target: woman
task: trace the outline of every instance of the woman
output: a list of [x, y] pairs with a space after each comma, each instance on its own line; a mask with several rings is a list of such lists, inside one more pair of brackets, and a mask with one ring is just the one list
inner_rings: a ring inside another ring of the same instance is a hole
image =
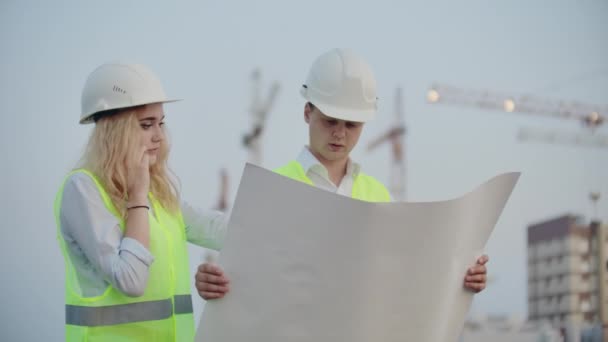
[[58, 229], [58, 238], [66, 264], [66, 341], [193, 341], [194, 329], [190, 291], [190, 278], [186, 240], [211, 249], [219, 249], [225, 225], [220, 212], [198, 212], [180, 201], [174, 179], [170, 175], [167, 165], [169, 150], [164, 124], [163, 103], [175, 101], [167, 98], [159, 81], [153, 73], [141, 65], [113, 63], [102, 65], [91, 73], [83, 90], [80, 124], [95, 123], [80, 168], [69, 173], [59, 191], [55, 203], [55, 212]]

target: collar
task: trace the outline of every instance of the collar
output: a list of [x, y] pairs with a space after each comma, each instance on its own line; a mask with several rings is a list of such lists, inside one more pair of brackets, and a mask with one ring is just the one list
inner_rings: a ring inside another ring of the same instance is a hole
[[[328, 172], [326, 168], [310, 151], [308, 146], [304, 146], [296, 160], [303, 168], [306, 175], [311, 171], [315, 172], [327, 179], [329, 179]], [[360, 164], [353, 162], [350, 158], [347, 162], [347, 168], [345, 177], [349, 177], [356, 178], [360, 171]]]

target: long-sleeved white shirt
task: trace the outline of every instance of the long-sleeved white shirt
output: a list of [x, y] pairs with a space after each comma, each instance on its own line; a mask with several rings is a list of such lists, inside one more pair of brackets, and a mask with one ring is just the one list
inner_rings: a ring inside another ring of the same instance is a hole
[[[96, 186], [91, 178], [83, 173], [74, 173], [66, 182], [62, 199], [60, 216], [61, 234], [65, 241], [69, 256], [76, 271], [74, 275], [79, 278], [77, 283], [80, 284], [79, 294], [85, 297], [100, 296], [109, 284], [127, 295], [135, 295], [142, 293], [146, 286], [150, 267], [155, 257], [140, 243], [135, 239], [124, 237], [119, 225], [119, 221], [106, 207]], [[219, 250], [225, 233], [227, 221], [223, 213], [211, 210], [206, 211], [195, 209], [183, 201], [181, 208], [186, 227], [186, 235], [189, 242], [208, 248]], [[152, 206], [148, 203], [153, 213]]]

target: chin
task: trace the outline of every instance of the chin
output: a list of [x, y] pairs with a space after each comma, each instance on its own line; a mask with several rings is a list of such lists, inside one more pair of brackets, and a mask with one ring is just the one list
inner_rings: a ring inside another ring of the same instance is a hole
[[329, 161], [337, 161], [345, 158], [346, 156], [346, 154], [339, 152], [330, 152], [326, 154], [325, 159]]

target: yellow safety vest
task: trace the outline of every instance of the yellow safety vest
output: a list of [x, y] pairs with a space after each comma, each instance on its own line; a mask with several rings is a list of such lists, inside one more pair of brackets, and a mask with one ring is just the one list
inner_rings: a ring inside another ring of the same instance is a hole
[[[194, 325], [190, 284], [190, 271], [186, 244], [185, 227], [181, 213], [169, 214], [153, 196], [149, 194], [155, 215], [149, 213], [150, 241], [150, 251], [155, 259], [149, 270], [149, 276], [144, 295], [137, 297], [129, 297], [109, 285], [103, 294], [95, 297], [83, 297], [75, 290], [79, 288], [78, 276], [72, 264], [66, 243], [62, 236], [59, 218], [65, 180], [57, 195], [54, 208], [57, 225], [57, 236], [65, 260], [66, 270], [65, 289], [66, 311], [66, 341], [110, 341], [114, 342], [131, 341], [194, 341]], [[81, 172], [91, 177], [95, 183], [107, 209], [119, 219], [121, 230], [125, 230], [125, 220], [121, 217], [98, 179], [89, 171], [82, 169], [70, 173]]]
[[[363, 173], [359, 173], [354, 180], [351, 197], [360, 200], [370, 202], [390, 202], [390, 195], [387, 189], [378, 181], [374, 178]], [[301, 164], [296, 161], [292, 161], [284, 166], [273, 170], [277, 173], [295, 180], [301, 181], [310, 185], [314, 185], [312, 181], [307, 177]]]

